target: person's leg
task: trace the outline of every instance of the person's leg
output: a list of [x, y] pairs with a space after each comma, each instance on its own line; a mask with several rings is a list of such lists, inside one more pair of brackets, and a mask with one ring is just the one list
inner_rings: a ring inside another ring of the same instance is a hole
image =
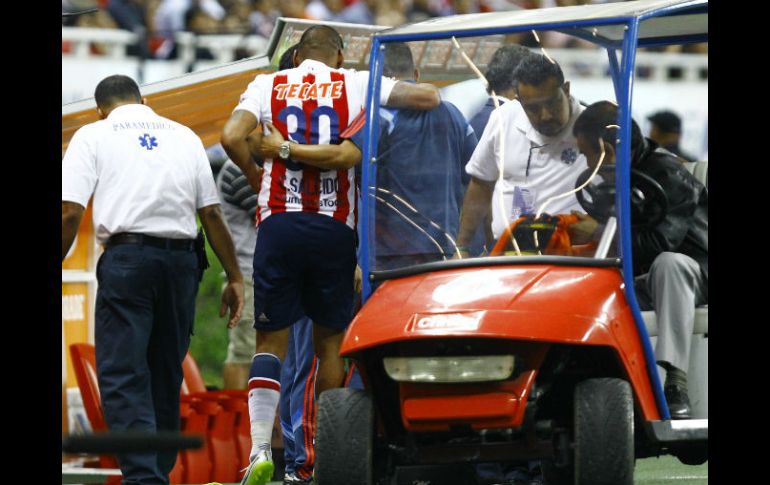
[[354, 295], [353, 283], [356, 263], [355, 254], [355, 232], [348, 227], [327, 217], [317, 217], [312, 220], [308, 220], [306, 226], [322, 244], [315, 245], [306, 251], [305, 256], [307, 262], [302, 289], [302, 303], [306, 314], [313, 322], [313, 343], [315, 354], [319, 360], [316, 384], [316, 397], [328, 389], [341, 387], [345, 377], [344, 362], [339, 351], [344, 332], [351, 320]]
[[363, 383], [362, 377], [358, 368], [353, 362], [350, 362], [350, 366], [347, 373], [343, 386], [353, 389], [364, 390], [365, 387]]
[[652, 264], [647, 281], [648, 290], [655, 310], [658, 327], [658, 338], [655, 351], [657, 363], [667, 370], [664, 387], [671, 417], [685, 419], [690, 416], [689, 398], [687, 392], [687, 374], [694, 321], [695, 306], [705, 301], [704, 283], [699, 266], [691, 257], [678, 253], [664, 252], [659, 255]]
[[[156, 431], [156, 419], [151, 388], [151, 374], [147, 359], [147, 349], [153, 322], [153, 296], [155, 281], [151, 266], [145, 262], [141, 247], [133, 245], [121, 245], [106, 250], [100, 259], [97, 268], [98, 288], [95, 311], [95, 342], [97, 375], [103, 412], [109, 431], [139, 431], [151, 433]], [[168, 484], [167, 479], [158, 467], [156, 452], [122, 454], [118, 456], [124, 485], [149, 485]]]
[[295, 473], [296, 446], [294, 437], [292, 409], [294, 388], [294, 378], [296, 370], [296, 356], [294, 332], [297, 324], [294, 324], [289, 334], [288, 345], [288, 349], [281, 368], [281, 391], [279, 405], [279, 413], [284, 449], [285, 471], [285, 476], [289, 476]]
[[248, 396], [252, 443], [249, 467], [241, 483], [249, 485], [264, 485], [272, 476], [273, 470], [271, 440], [281, 389], [280, 381], [282, 361], [287, 351], [290, 326], [302, 316], [299, 291], [301, 278], [296, 250], [296, 216], [292, 214], [277, 214], [267, 218], [260, 224], [254, 256], [253, 276], [254, 284], [254, 315], [265, 314], [266, 321], [257, 320], [254, 325], [257, 331], [256, 340], [256, 353], [252, 361], [249, 375]]
[[656, 358], [686, 372], [689, 365], [689, 355], [694, 321], [695, 307], [703, 301], [703, 292], [700, 291], [702, 279], [700, 268], [696, 261], [688, 256], [679, 253], [663, 252], [655, 259], [650, 269], [648, 283], [658, 324], [658, 339], [656, 347]]
[[244, 306], [241, 319], [235, 328], [228, 330], [228, 348], [223, 370], [223, 388], [228, 389], [246, 389], [248, 380], [251, 362], [256, 345], [256, 332], [254, 328], [254, 315], [253, 282], [252, 278], [245, 278], [244, 283]]
[[318, 363], [313, 347], [313, 331], [312, 322], [309, 318], [305, 317], [294, 324], [292, 328], [296, 358], [296, 367], [293, 381], [293, 391], [291, 397], [291, 405], [293, 436], [295, 443], [295, 475], [302, 480], [307, 480], [312, 477], [315, 457], [314, 446], [314, 440], [316, 425], [316, 401], [315, 396], [316, 374]]
[[313, 327], [313, 337], [315, 353], [319, 361], [318, 370], [315, 388], [316, 396], [320, 396], [325, 390], [341, 387], [345, 378], [344, 359], [339, 354], [342, 339], [345, 331], [335, 330], [316, 324]]
[[[175, 251], [146, 248], [148, 252], [158, 253], [159, 262], [164, 265], [163, 270], [159, 272], [155, 297], [155, 317], [147, 355], [147, 360], [152, 374], [152, 393], [155, 409], [157, 427], [159, 431], [180, 431], [180, 393], [183, 376], [182, 363], [188, 350], [194, 321], [195, 303], [198, 287], [198, 262], [195, 253], [191, 251]], [[158, 452], [158, 467], [166, 477], [172, 471], [177, 458], [177, 451]]]
[[289, 328], [273, 331], [257, 330], [257, 340], [256, 353], [252, 362], [248, 385], [249, 391], [248, 395], [252, 434], [252, 448], [249, 459], [254, 459], [259, 450], [270, 450], [271, 439], [281, 388], [280, 384], [281, 362], [286, 353], [288, 345]]

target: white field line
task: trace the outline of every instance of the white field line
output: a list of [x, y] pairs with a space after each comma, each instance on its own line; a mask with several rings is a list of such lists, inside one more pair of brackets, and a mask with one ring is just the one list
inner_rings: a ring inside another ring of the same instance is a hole
[[639, 480], [642, 482], [646, 482], [654, 480], [691, 480], [708, 479], [708, 475], [699, 475], [695, 476], [687, 476], [665, 477], [659, 477], [643, 478]]

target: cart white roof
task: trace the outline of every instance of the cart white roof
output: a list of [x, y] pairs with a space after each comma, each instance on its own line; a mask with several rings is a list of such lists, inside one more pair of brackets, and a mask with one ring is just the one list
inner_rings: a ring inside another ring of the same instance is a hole
[[[569, 33], [579, 25], [584, 25], [586, 21], [600, 23], [615, 20], [621, 22], [636, 18], [641, 20], [639, 33], [640, 45], [646, 40], [675, 37], [685, 37], [708, 34], [708, 0], [637, 0], [635, 1], [574, 6], [461, 15], [437, 18], [392, 29], [375, 35], [384, 41], [390, 38], [415, 35], [429, 35], [435, 38], [441, 34], [453, 35], [480, 35], [480, 31], [502, 31], [517, 27], [530, 27], [545, 26]], [[598, 26], [594, 35], [594, 29], [581, 28], [586, 34], [602, 37], [609, 42], [616, 42], [622, 39], [623, 25], [614, 26]]]

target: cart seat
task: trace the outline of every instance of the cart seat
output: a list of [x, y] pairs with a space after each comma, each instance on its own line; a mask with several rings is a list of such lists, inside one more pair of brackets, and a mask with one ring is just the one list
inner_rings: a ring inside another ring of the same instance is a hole
[[687, 169], [699, 181], [708, 189], [708, 160], [700, 161], [684, 163]]
[[[695, 322], [693, 334], [699, 334], [708, 335], [708, 305], [696, 307], [695, 318]], [[643, 311], [641, 313], [646, 325], [647, 331], [650, 337], [654, 337], [658, 335], [658, 331], [656, 317], [654, 311]]]

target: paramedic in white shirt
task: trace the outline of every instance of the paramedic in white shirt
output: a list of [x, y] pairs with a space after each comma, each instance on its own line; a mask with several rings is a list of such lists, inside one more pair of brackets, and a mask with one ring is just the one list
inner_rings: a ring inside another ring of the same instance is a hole
[[[74, 133], [62, 161], [62, 260], [67, 255], [86, 207], [93, 194], [93, 223], [98, 241], [106, 247], [95, 270], [98, 283], [95, 308], [95, 331], [96, 371], [104, 417], [109, 431], [153, 432], [180, 430], [180, 392], [183, 376], [182, 363], [188, 350], [193, 327], [195, 303], [199, 280], [205, 265], [196, 245], [196, 213], [227, 274], [228, 283], [223, 291], [220, 316], [230, 307], [229, 326], [237, 324], [243, 307], [243, 282], [231, 237], [221, 212], [217, 190], [202, 142], [191, 129], [159, 115], [146, 105], [135, 82], [127, 76], [116, 75], [105, 78], [96, 86], [95, 97], [100, 120], [81, 127]], [[165, 485], [178, 456], [176, 450], [147, 451], [118, 454], [124, 485]]]
[[[574, 189], [577, 178], [587, 167], [585, 158], [578, 150], [571, 126], [584, 108], [569, 93], [570, 84], [566, 82], [558, 64], [539, 54], [534, 54], [523, 59], [515, 71], [515, 85], [518, 99], [504, 104], [492, 113], [478, 145], [466, 167], [467, 173], [471, 175], [471, 181], [465, 195], [457, 241], [462, 256], [467, 256], [467, 247], [476, 228], [491, 210], [493, 235], [497, 238], [512, 220], [523, 214], [535, 213], [548, 198]], [[562, 214], [581, 209], [576, 197], [572, 195], [549, 204], [545, 211], [550, 214]], [[504, 137], [504, 151], [502, 187], [503, 201], [492, 197], [499, 175], [498, 165], [501, 154], [501, 137]]]

